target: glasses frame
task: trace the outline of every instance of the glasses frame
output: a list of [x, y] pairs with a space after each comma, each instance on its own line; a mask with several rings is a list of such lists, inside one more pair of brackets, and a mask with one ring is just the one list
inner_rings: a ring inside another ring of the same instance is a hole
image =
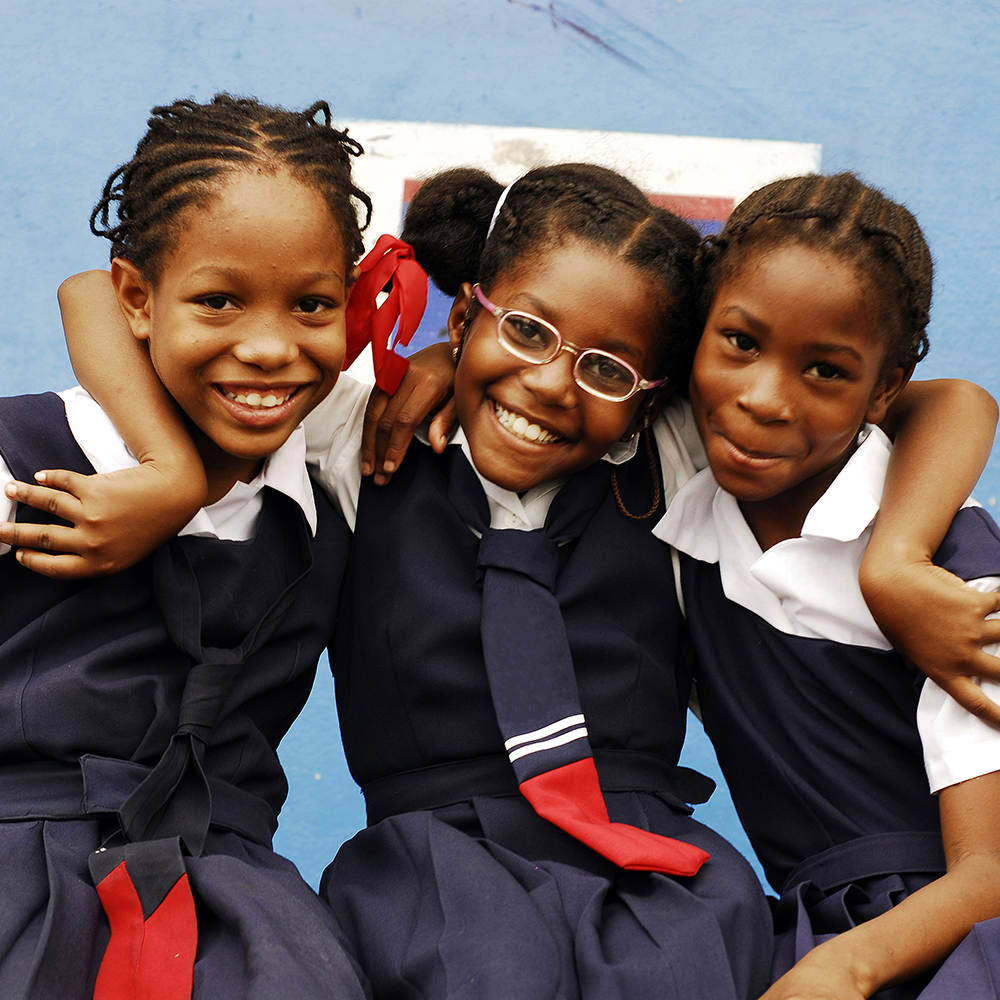
[[[612, 402], [624, 402], [640, 391], [656, 388], [667, 384], [670, 379], [648, 380], [643, 378], [633, 366], [623, 359], [611, 353], [597, 349], [585, 349], [566, 341], [554, 325], [522, 310], [510, 309], [497, 306], [487, 298], [480, 285], [476, 283], [473, 287], [474, 294], [480, 303], [497, 322], [497, 339], [501, 346], [513, 356], [529, 364], [540, 365], [549, 363], [557, 358], [563, 350], [574, 356], [573, 377], [578, 386], [593, 396]], [[523, 316], [551, 331], [555, 337], [555, 347], [550, 356], [543, 358], [521, 353], [502, 336], [501, 327], [504, 318], [510, 315]], [[633, 378], [633, 388], [625, 396], [613, 396], [602, 392], [586, 384], [581, 378], [580, 369], [584, 359], [593, 356], [607, 358], [630, 372]]]

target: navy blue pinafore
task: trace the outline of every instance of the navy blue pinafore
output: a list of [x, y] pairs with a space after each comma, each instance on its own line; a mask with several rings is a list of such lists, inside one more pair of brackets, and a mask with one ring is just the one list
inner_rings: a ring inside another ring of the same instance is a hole
[[[191, 658], [173, 642], [166, 622], [179, 601], [190, 611], [192, 593], [179, 593], [157, 553], [122, 574], [92, 581], [52, 581], [28, 572], [12, 556], [0, 560], [4, 612], [0, 632], [0, 849], [0, 997], [38, 1000], [87, 1000], [108, 938], [108, 926], [88, 868], [88, 857], [100, 847], [121, 841], [119, 809], [164, 753], [174, 733]], [[266, 640], [240, 663], [207, 744], [202, 764], [211, 796], [204, 850], [185, 862], [197, 908], [198, 948], [194, 971], [194, 998], [364, 997], [358, 973], [340, 944], [336, 921], [290, 863], [271, 851], [271, 838], [288, 788], [275, 749], [308, 696], [318, 656], [330, 637], [350, 533], [322, 495], [317, 494], [318, 530], [312, 538], [296, 504], [268, 489], [255, 537], [247, 543], [192, 537], [173, 539], [166, 548], [193, 570], [202, 645], [236, 648], [288, 588], [296, 586], [296, 600], [280, 615]], [[62, 401], [54, 394], [0, 400], [0, 451], [15, 477], [28, 481], [39, 467], [94, 472], [70, 432]], [[45, 519], [22, 504], [19, 518]]]
[[[497, 723], [483, 657], [476, 538], [449, 498], [453, 464], [467, 461], [456, 446], [440, 456], [415, 445], [388, 487], [362, 486], [354, 546], [342, 601], [334, 663], [342, 733], [350, 769], [366, 797], [369, 826], [344, 845], [325, 875], [322, 890], [346, 930], [376, 996], [402, 998], [677, 998], [756, 997], [764, 988], [770, 956], [769, 913], [750, 869], [732, 846], [691, 818], [688, 803], [703, 801], [711, 791], [709, 779], [676, 765], [683, 740], [691, 673], [675, 606], [669, 549], [652, 537], [647, 522], [625, 519], [609, 487], [581, 537], [563, 546], [555, 593], [563, 614], [596, 764], [611, 818], [703, 847], [712, 857], [693, 878], [619, 869], [538, 815], [520, 793]], [[647, 510], [654, 485], [644, 456], [617, 469], [620, 490], [630, 510]]]
[[[705, 729], [712, 741], [741, 820], [770, 881], [780, 895], [775, 911], [774, 979], [779, 977], [815, 945], [881, 914], [946, 871], [937, 800], [929, 791], [915, 716], [924, 675], [911, 673], [897, 653], [786, 634], [724, 595], [719, 566], [680, 555], [686, 612], [696, 651], [698, 692]], [[991, 980], [1000, 973], [1000, 919], [981, 923], [938, 972], [878, 993], [879, 1000], [955, 1000], [985, 1000], [996, 996]], [[979, 508], [966, 508], [956, 518], [934, 562], [966, 580], [1000, 574], [1000, 534], [991, 519]]]

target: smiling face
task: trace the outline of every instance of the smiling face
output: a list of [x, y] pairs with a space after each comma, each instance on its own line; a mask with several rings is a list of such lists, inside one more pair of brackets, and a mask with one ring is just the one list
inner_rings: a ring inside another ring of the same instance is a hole
[[233, 173], [207, 205], [188, 208], [176, 247], [166, 255], [155, 286], [145, 281], [130, 261], [116, 260], [113, 273], [120, 301], [137, 338], [148, 340], [151, 360], [161, 381], [188, 416], [211, 483], [216, 480], [223, 496], [236, 480], [253, 478], [265, 457], [282, 445], [300, 422], [336, 383], [344, 358], [347, 279], [342, 238], [322, 195], [285, 173]]
[[742, 510], [756, 532], [763, 518], [776, 515], [785, 525], [785, 538], [799, 534], [803, 518], [850, 458], [859, 429], [866, 422], [878, 423], [907, 378], [902, 367], [883, 372], [888, 339], [875, 328], [869, 293], [852, 266], [832, 255], [796, 243], [775, 248], [756, 260], [737, 265], [716, 292], [695, 359], [691, 385], [691, 402], [713, 473], [721, 486], [740, 500]]
[[[466, 333], [463, 320], [472, 300], [472, 287], [465, 285], [448, 319], [452, 344], [462, 346], [455, 379], [455, 397], [459, 420], [467, 437], [475, 465], [484, 477], [508, 490], [521, 491], [590, 466], [638, 422], [637, 413], [649, 392], [640, 392], [625, 402], [606, 401], [588, 393], [573, 380], [574, 355], [564, 350], [548, 364], [534, 365], [514, 357], [498, 342], [495, 318], [480, 308]], [[499, 277], [486, 292], [496, 305], [529, 313], [557, 327], [564, 340], [580, 348], [600, 348], [629, 362], [644, 378], [655, 378], [660, 359], [657, 337], [664, 296], [636, 267], [585, 243], [573, 242], [543, 249], [535, 260]]]

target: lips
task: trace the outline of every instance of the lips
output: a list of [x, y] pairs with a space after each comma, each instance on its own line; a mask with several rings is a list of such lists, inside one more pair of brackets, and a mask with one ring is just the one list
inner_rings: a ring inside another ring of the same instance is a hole
[[717, 430], [716, 433], [723, 442], [727, 452], [731, 458], [739, 463], [758, 468], [769, 466], [777, 463], [789, 457], [787, 454], [766, 450], [759, 450], [737, 443], [725, 433]]
[[259, 430], [267, 430], [281, 425], [302, 409], [299, 405], [305, 385], [259, 386], [231, 383], [216, 383], [214, 387], [225, 408], [239, 424]]
[[566, 440], [540, 424], [531, 421], [525, 416], [515, 411], [509, 410], [495, 400], [491, 400], [495, 416], [502, 427], [515, 437], [534, 444], [553, 444]]

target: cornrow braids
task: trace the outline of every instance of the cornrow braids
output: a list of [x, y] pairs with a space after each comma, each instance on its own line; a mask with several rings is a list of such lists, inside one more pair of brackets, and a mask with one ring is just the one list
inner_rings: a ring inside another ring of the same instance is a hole
[[[133, 158], [110, 175], [89, 222], [93, 233], [111, 241], [110, 258], [125, 257], [137, 265], [148, 280], [157, 281], [164, 253], [170, 251], [182, 226], [182, 214], [190, 205], [204, 205], [214, 194], [225, 174], [256, 167], [269, 171], [285, 170], [323, 195], [341, 231], [349, 273], [364, 251], [361, 233], [371, 220], [372, 200], [353, 183], [350, 160], [364, 152], [359, 143], [332, 126], [328, 103], [319, 101], [300, 113], [221, 93], [205, 105], [187, 99], [153, 108], [146, 135], [139, 141]], [[357, 203], [364, 207], [366, 221], [359, 226]]]
[[758, 254], [788, 241], [830, 252], [856, 268], [859, 277], [876, 296], [880, 323], [890, 339], [885, 368], [910, 366], [920, 361], [930, 349], [925, 327], [929, 323], [934, 264], [920, 225], [907, 209], [849, 172], [831, 176], [809, 175], [775, 181], [755, 191], [735, 208], [721, 233], [705, 237], [698, 252], [697, 267], [701, 291], [700, 313], [706, 317], [717, 287], [739, 267], [752, 247]]
[[[639, 269], [661, 292], [649, 305], [660, 312], [661, 371], [676, 387], [686, 387], [697, 334], [694, 260], [699, 238], [691, 226], [665, 210], [652, 206], [643, 192], [617, 172], [591, 164], [570, 163], [536, 168], [515, 181], [489, 234], [489, 224], [503, 186], [483, 171], [465, 168], [447, 171], [424, 182], [408, 209], [402, 235], [414, 248], [417, 258], [445, 294], [457, 294], [462, 282], [479, 282], [487, 293], [500, 275], [534, 263], [550, 247], [578, 239], [620, 257]], [[473, 303], [470, 319], [479, 305]]]

